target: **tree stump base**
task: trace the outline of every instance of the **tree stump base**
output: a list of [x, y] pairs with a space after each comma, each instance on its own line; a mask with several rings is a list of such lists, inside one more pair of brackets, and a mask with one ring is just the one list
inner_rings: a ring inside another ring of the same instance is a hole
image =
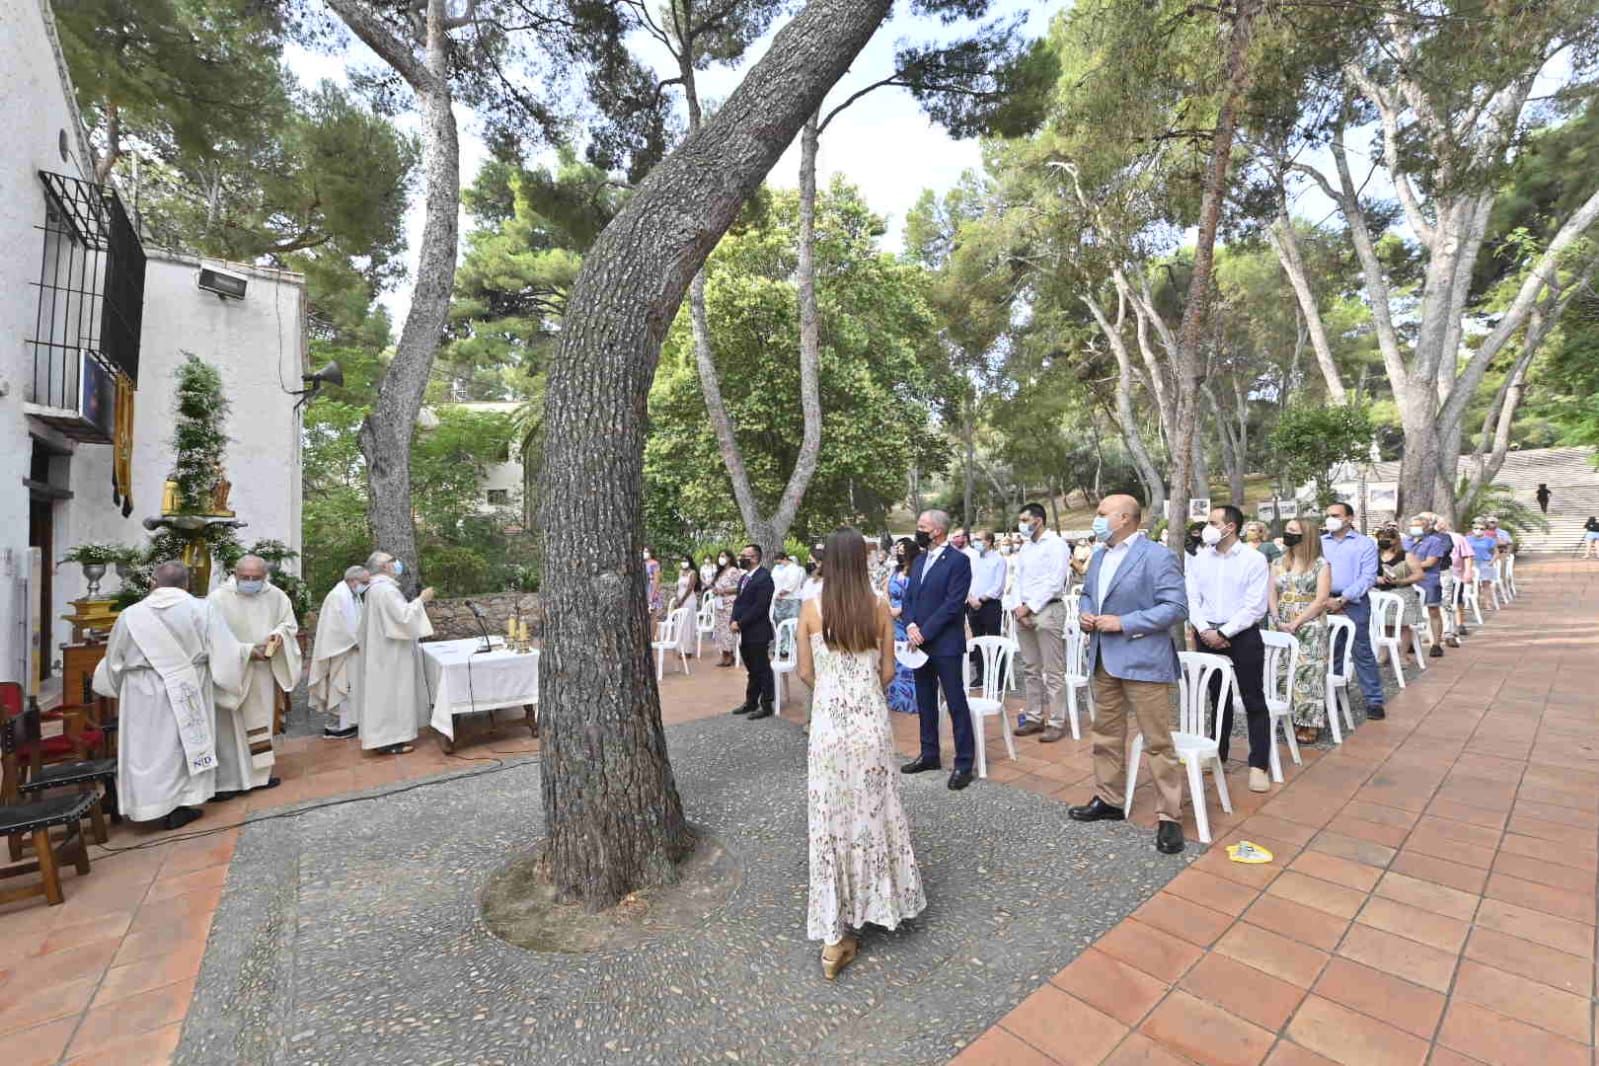
[[486, 928], [499, 939], [528, 951], [582, 954], [631, 950], [662, 937], [691, 930], [707, 922], [733, 896], [742, 880], [742, 864], [715, 838], [696, 827], [697, 846], [679, 866], [676, 883], [635, 891], [608, 910], [590, 914], [581, 904], [558, 902], [554, 886], [542, 875], [538, 850], [519, 857], [492, 875], [482, 894], [481, 905]]

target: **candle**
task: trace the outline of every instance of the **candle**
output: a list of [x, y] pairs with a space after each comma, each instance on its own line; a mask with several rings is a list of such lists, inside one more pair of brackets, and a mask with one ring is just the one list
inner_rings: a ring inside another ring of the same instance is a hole
[[517, 619], [513, 617], [507, 619], [507, 637], [512, 640], [516, 639], [517, 633]]

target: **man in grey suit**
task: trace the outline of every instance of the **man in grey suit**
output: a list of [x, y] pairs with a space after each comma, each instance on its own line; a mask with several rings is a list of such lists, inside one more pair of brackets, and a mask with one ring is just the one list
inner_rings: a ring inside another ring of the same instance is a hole
[[1173, 552], [1148, 540], [1140, 530], [1141, 506], [1132, 496], [1118, 495], [1103, 499], [1093, 524], [1096, 538], [1106, 545], [1090, 561], [1081, 596], [1079, 620], [1083, 631], [1090, 634], [1089, 665], [1097, 711], [1092, 731], [1096, 794], [1087, 804], [1070, 808], [1069, 817], [1080, 822], [1124, 818], [1129, 708], [1142, 734], [1157, 796], [1157, 849], [1170, 855], [1185, 849], [1181, 825], [1182, 767], [1176, 757], [1171, 734], [1173, 696], [1181, 669], [1170, 631], [1188, 615], [1184, 578]]

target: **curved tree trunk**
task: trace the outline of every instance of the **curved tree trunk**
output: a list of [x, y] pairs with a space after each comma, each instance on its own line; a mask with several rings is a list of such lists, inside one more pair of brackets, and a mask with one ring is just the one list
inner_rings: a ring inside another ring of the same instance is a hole
[[1266, 227], [1265, 234], [1293, 288], [1331, 403], [1340, 404], [1347, 402], [1347, 394], [1335, 361], [1315, 296], [1310, 285], [1293, 223], [1283, 203], [1276, 224]]
[[589, 252], [570, 297], [557, 356], [550, 364], [545, 414], [546, 448], [541, 495], [542, 526], [560, 532], [567, 550], [544, 558], [545, 642], [540, 673], [545, 712], [542, 789], [547, 831], [545, 862], [558, 894], [595, 910], [612, 905], [633, 889], [671, 881], [693, 843], [668, 761], [650, 649], [642, 561], [642, 476], [646, 405], [662, 342], [696, 272], [792, 139], [885, 18], [892, 0], [811, 0], [783, 31], [718, 113], [659, 164]]
[[412, 507], [410, 464], [413, 431], [448, 314], [456, 267], [459, 199], [459, 149], [450, 86], [448, 23], [444, 0], [427, 0], [422, 58], [418, 60], [408, 45], [395, 38], [355, 0], [330, 0], [330, 5], [349, 27], [402, 75], [415, 92], [422, 115], [425, 216], [412, 299], [394, 355], [379, 384], [377, 401], [360, 428], [358, 440], [367, 467], [368, 517], [377, 547], [407, 561], [406, 585], [414, 591], [420, 572]]

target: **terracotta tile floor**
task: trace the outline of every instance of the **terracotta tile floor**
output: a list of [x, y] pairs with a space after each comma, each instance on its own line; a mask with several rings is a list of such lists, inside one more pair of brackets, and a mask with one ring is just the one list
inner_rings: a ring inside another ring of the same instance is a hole
[[[1553, 562], [1522, 567], [1523, 599], [1392, 702], [1389, 721], [1365, 726], [1337, 752], [1308, 751], [1284, 788], [1263, 797], [1247, 792], [1240, 761], [1229, 772], [1235, 812], [1210, 811], [1218, 844], [1247, 836], [1277, 851], [1271, 867], [1238, 867], [1213, 850], [970, 1046], [957, 1061], [1016, 1063], [1344, 1062], [1553, 1063], [1591, 1059], [1596, 871], [1599, 867], [1599, 774], [1590, 751], [1599, 741], [1594, 695], [1599, 688], [1599, 566]], [[187, 839], [126, 825], [117, 828], [86, 879], [67, 873], [63, 906], [23, 903], [0, 906], [0, 1041], [7, 1066], [54, 1063], [165, 1063], [176, 1044], [243, 815], [456, 770], [538, 748], [520, 723], [468, 724], [454, 756], [427, 742], [399, 759], [362, 754], [356, 744], [301, 737], [279, 742], [279, 789], [210, 806]], [[1088, 741], [1017, 741], [1017, 760], [1007, 759], [996, 721], [986, 731], [991, 781], [1025, 788], [1064, 803], [1087, 798], [1092, 774]], [[662, 687], [664, 719], [670, 724], [723, 713], [742, 697], [742, 671], [716, 669], [709, 652], [688, 678], [668, 672]], [[915, 716], [894, 715], [894, 738], [907, 755], [918, 750]], [[1135, 799], [1134, 822], [1154, 826], [1147, 773]], [[805, 695], [795, 683], [782, 717], [803, 720]]]
[[[1271, 846], [1277, 861], [1266, 866], [1237, 866], [1215, 847], [966, 1049], [956, 1063], [1149, 1063], [1535, 1064], [1594, 1063], [1595, 924], [1599, 858], [1599, 564], [1551, 560], [1522, 567], [1522, 597], [1389, 702], [1390, 715], [1290, 774], [1286, 786], [1262, 798], [1233, 785], [1234, 817], [1212, 821], [1220, 844], [1246, 838]], [[1052, 796], [1077, 800], [1088, 793], [1084, 743], [1046, 754], [1028, 742], [1025, 759], [998, 765], [991, 776]], [[1055, 766], [1082, 771], [1082, 781], [1051, 776]], [[1148, 824], [1150, 804], [1140, 800], [1136, 821]]]

